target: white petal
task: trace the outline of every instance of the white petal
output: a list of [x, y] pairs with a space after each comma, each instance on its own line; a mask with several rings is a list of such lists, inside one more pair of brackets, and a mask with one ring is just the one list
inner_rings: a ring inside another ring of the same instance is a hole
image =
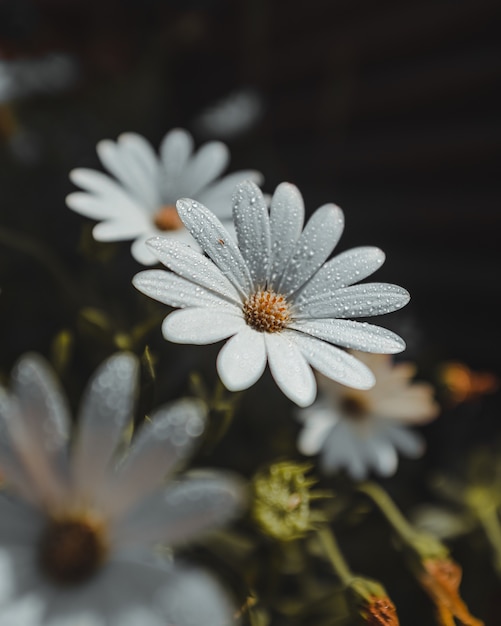
[[382, 435], [367, 439], [366, 452], [370, 464], [379, 475], [386, 476], [391, 476], [396, 472], [398, 464], [398, 457], [395, 449], [393, 445], [390, 441], [386, 440], [383, 434]]
[[176, 204], [180, 218], [202, 249], [214, 262], [220, 270], [244, 297], [252, 291], [252, 281], [248, 267], [235, 241], [224, 228], [220, 221], [205, 207], [199, 203], [188, 199], [181, 199]]
[[151, 231], [151, 224], [145, 215], [140, 212], [135, 215], [126, 217], [122, 216], [112, 220], [100, 222], [93, 227], [93, 235], [96, 240], [105, 242], [112, 241], [120, 241], [135, 238], [140, 235], [145, 234]]
[[358, 441], [358, 437], [347, 420], [340, 419], [326, 440], [322, 451], [321, 460], [321, 466], [324, 472], [331, 473], [343, 468], [345, 468], [350, 476], [355, 480], [362, 480], [367, 476], [368, 472], [367, 463], [363, 451], [364, 441]]
[[82, 400], [82, 406], [78, 421], [78, 434], [72, 456], [72, 469], [74, 485], [81, 497], [89, 496], [102, 482], [125, 426], [132, 419], [133, 405], [137, 382], [138, 362], [134, 356], [126, 353], [121, 353], [107, 359], [95, 373], [89, 383]]
[[224, 385], [231, 391], [240, 391], [253, 385], [263, 374], [266, 364], [266, 353], [263, 333], [258, 332], [247, 326], [230, 339], [220, 351], [217, 360], [217, 367], [218, 373]]
[[162, 325], [162, 332], [165, 339], [175, 343], [182, 343], [204, 345], [217, 342], [227, 338], [245, 328], [245, 322], [239, 312], [225, 312], [218, 309], [204, 308], [189, 308], [176, 311], [167, 316]]
[[272, 288], [276, 289], [283, 272], [294, 250], [302, 231], [304, 220], [304, 206], [303, 199], [299, 191], [294, 185], [287, 183], [282, 183], [276, 189], [271, 200], [270, 213], [271, 244], [272, 258], [269, 270], [269, 283]]
[[336, 290], [327, 300], [312, 301], [294, 305], [297, 317], [335, 317], [342, 318], [374, 316], [391, 312], [403, 307], [408, 303], [410, 297], [407, 291], [399, 286], [386, 283], [363, 283]]
[[153, 496], [126, 515], [113, 530], [114, 543], [118, 547], [151, 544], [161, 540], [170, 546], [195, 538], [207, 530], [221, 526], [234, 516], [243, 503], [243, 491], [240, 482], [223, 474], [214, 473], [204, 476], [185, 479], [180, 483], [172, 486], [162, 493], [155, 492]]
[[237, 184], [245, 180], [249, 180], [257, 184], [261, 184], [263, 179], [262, 175], [258, 172], [253, 170], [240, 170], [215, 181], [197, 194], [197, 200], [202, 204], [210, 208], [219, 219], [227, 218], [231, 220], [232, 210], [232, 202], [231, 200], [234, 189]]
[[360, 389], [368, 389], [372, 387], [375, 381], [374, 376], [370, 370], [362, 363], [357, 359], [348, 353], [332, 345], [305, 335], [296, 332], [295, 342], [309, 363], [317, 370], [329, 378], [348, 386]]
[[330, 343], [357, 350], [381, 353], [388, 353], [393, 354], [405, 350], [405, 343], [398, 335], [381, 327], [365, 323], [341, 319], [300, 319], [290, 324], [289, 327]]
[[199, 250], [181, 242], [173, 241], [164, 237], [156, 237], [148, 241], [148, 245], [158, 259], [162, 263], [178, 275], [209, 290], [230, 301], [240, 304], [241, 300], [238, 292], [232, 284], [221, 272], [214, 263], [205, 257]]
[[9, 418], [8, 430], [15, 445], [16, 452], [22, 460], [25, 469], [30, 475], [39, 493], [47, 502], [58, 500], [63, 496], [65, 485], [66, 453], [70, 422], [69, 412], [66, 400], [48, 363], [37, 354], [28, 354], [21, 358], [16, 365], [12, 373], [13, 407], [18, 407]]
[[422, 455], [425, 449], [425, 443], [422, 437], [416, 433], [402, 426], [390, 424], [385, 431], [385, 433], [388, 438], [403, 455], [412, 458], [417, 458]]
[[158, 260], [146, 244], [146, 241], [153, 236], [153, 232], [148, 232], [148, 233], [138, 236], [133, 242], [131, 246], [131, 253], [134, 259], [138, 262], [144, 265], [152, 265], [157, 264]]
[[339, 240], [344, 226], [344, 218], [341, 209], [333, 204], [327, 204], [316, 210], [310, 218], [303, 231], [289, 260], [277, 287], [278, 291], [284, 295], [291, 295], [313, 276], [331, 253]]
[[130, 452], [115, 477], [110, 477], [102, 491], [102, 504], [111, 515], [116, 516], [136, 504], [138, 500], [147, 496], [163, 483], [167, 474], [186, 456], [190, 453], [196, 441], [203, 431], [205, 420], [205, 407], [199, 401], [183, 399], [159, 409], [151, 416], [151, 420], [143, 425], [134, 441]]
[[316, 394], [316, 384], [313, 372], [295, 342], [296, 333], [289, 333], [285, 331], [280, 333], [264, 333], [266, 349], [270, 369], [276, 383], [287, 397], [300, 406], [308, 406], [314, 401]]
[[267, 207], [261, 191], [255, 184], [249, 181], [244, 181], [237, 186], [232, 198], [233, 210], [233, 216], [239, 247], [249, 269], [255, 290], [263, 288], [266, 284], [270, 259], [270, 225]]
[[[165, 135], [160, 146], [160, 154], [164, 169], [164, 176], [162, 189], [165, 198], [170, 198], [177, 194], [179, 177], [185, 168], [189, 158], [193, 150], [193, 139], [191, 135], [183, 129], [174, 129]], [[173, 198], [172, 202], [176, 202], [177, 198]]]
[[219, 176], [227, 166], [229, 161], [229, 151], [224, 143], [215, 141], [204, 144], [192, 157], [188, 162], [184, 170], [180, 175], [178, 186], [180, 196], [196, 197], [200, 191]]
[[166, 612], [166, 624], [178, 626], [219, 626], [233, 624], [235, 620], [235, 607], [232, 606], [228, 597], [216, 580], [200, 569], [190, 569], [176, 565], [170, 577], [165, 592], [160, 596]]
[[309, 412], [309, 416], [301, 417], [303, 423], [303, 427], [298, 436], [297, 446], [299, 451], [303, 454], [309, 456], [319, 453], [323, 446], [329, 433], [333, 428], [336, 422], [331, 411], [318, 409], [314, 412], [315, 404]]
[[138, 169], [135, 158], [130, 155], [126, 144], [125, 146], [110, 140], [103, 140], [98, 143], [97, 148], [98, 155], [101, 161], [108, 171], [114, 175], [127, 190], [128, 190], [147, 212], [151, 214], [158, 206], [158, 201], [154, 194], [151, 193], [151, 188], [155, 189], [158, 183], [150, 176]]
[[206, 306], [220, 309], [226, 311], [235, 311], [235, 305], [222, 298], [218, 295], [175, 274], [164, 270], [144, 270], [133, 277], [132, 283], [141, 292], [163, 303], [173, 307], [195, 307]]
[[385, 257], [383, 251], [375, 247], [359, 247], [344, 251], [323, 265], [299, 293], [295, 294], [294, 300], [300, 303], [310, 300], [317, 300], [330, 299], [335, 291], [364, 279], [376, 271], [384, 263]]
[[[0, 495], [0, 544], [9, 547], [16, 545], [29, 545], [36, 541], [42, 527], [46, 520], [38, 510], [24, 503], [23, 501], [8, 497], [5, 493]], [[0, 575], [0, 586], [4, 580]]]
[[122, 133], [118, 139], [118, 145], [120, 146], [122, 157], [127, 164], [129, 173], [127, 186], [143, 200], [150, 212], [162, 205], [159, 186], [160, 164], [152, 147], [148, 141], [140, 135], [135, 133]]

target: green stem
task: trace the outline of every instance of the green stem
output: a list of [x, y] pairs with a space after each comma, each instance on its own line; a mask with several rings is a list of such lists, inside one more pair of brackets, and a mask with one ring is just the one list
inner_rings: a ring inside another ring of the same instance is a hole
[[393, 528], [404, 541], [408, 542], [413, 539], [417, 533], [404, 516], [390, 497], [380, 486], [375, 483], [366, 482], [358, 486], [358, 490], [368, 496], [378, 508]]
[[317, 535], [326, 555], [331, 563], [335, 572], [343, 584], [347, 586], [353, 580], [354, 576], [350, 569], [339, 548], [336, 538], [328, 526], [323, 525], [317, 530]]
[[496, 507], [491, 506], [479, 508], [474, 512], [479, 522], [494, 553], [494, 565], [498, 573], [501, 573], [501, 528]]

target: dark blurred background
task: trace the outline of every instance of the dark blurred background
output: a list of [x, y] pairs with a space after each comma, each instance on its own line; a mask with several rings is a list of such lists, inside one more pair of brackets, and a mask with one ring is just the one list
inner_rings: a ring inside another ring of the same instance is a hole
[[[284, 179], [301, 188], [308, 212], [331, 200], [345, 209], [346, 227], [339, 249], [360, 245], [378, 245], [388, 256], [375, 280], [394, 282], [409, 289], [413, 301], [403, 310], [380, 321], [400, 334], [409, 342], [405, 357], [417, 360], [423, 374], [433, 379], [437, 362], [455, 359], [474, 369], [501, 375], [500, 291], [501, 161], [501, 2], [494, 0], [307, 0], [177, 0], [0, 0], [0, 374], [5, 378], [17, 356], [29, 349], [52, 355], [55, 339], [63, 328], [75, 333], [76, 351], [82, 352], [81, 306], [102, 309], [124, 333], [140, 320], [146, 305], [130, 285], [130, 278], [142, 268], [130, 258], [128, 243], [92, 245], [89, 221], [66, 209], [64, 197], [74, 189], [67, 176], [72, 167], [101, 168], [94, 149], [97, 142], [131, 130], [142, 134], [157, 147], [164, 134], [175, 125], [190, 129], [198, 143], [217, 138], [227, 142], [232, 153], [231, 169], [254, 168], [263, 172], [268, 194]], [[499, 396], [494, 395], [455, 412], [428, 427], [429, 456], [410, 471], [413, 486], [419, 493], [421, 473], [436, 468], [457, 472], [472, 441], [486, 443], [499, 436]], [[167, 396], [176, 394], [199, 349], [171, 347], [170, 357], [180, 364], [165, 382]], [[238, 96], [249, 116], [231, 127], [205, 113]], [[75, 387], [79, 391], [87, 375], [105, 353], [116, 348], [110, 344], [88, 353]], [[492, 614], [492, 595], [472, 585], [473, 606], [485, 619]], [[411, 609], [402, 624], [421, 623]], [[257, 399], [245, 411], [263, 410]], [[256, 443], [264, 460], [268, 447]], [[405, 494], [405, 482], [396, 491]]]

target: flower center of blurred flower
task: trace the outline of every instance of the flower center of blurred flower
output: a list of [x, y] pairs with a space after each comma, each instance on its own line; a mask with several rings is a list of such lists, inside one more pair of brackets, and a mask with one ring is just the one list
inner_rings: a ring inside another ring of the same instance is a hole
[[50, 522], [43, 532], [39, 546], [39, 563], [44, 572], [54, 582], [60, 585], [71, 586], [87, 581], [101, 566], [107, 554], [107, 544], [103, 524], [95, 519], [83, 517], [57, 519]]
[[360, 395], [345, 395], [340, 399], [341, 409], [344, 415], [354, 420], [362, 420], [367, 415], [369, 407], [367, 401]]
[[247, 324], [259, 332], [277, 332], [282, 330], [287, 326], [291, 319], [289, 307], [284, 296], [268, 290], [261, 290], [248, 297], [243, 307], [244, 318]]
[[175, 205], [163, 205], [156, 213], [153, 220], [155, 225], [159, 230], [166, 231], [171, 231], [183, 228], [183, 224], [176, 209]]

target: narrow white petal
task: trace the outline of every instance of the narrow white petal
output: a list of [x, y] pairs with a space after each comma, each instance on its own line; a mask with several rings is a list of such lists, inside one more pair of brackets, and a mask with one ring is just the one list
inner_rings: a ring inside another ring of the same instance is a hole
[[308, 417], [302, 418], [303, 426], [298, 436], [297, 446], [299, 451], [303, 454], [309, 456], [319, 453], [326, 441], [328, 435], [335, 425], [336, 421], [333, 416], [331, 411], [318, 409], [314, 411], [314, 405]]
[[156, 237], [148, 241], [148, 245], [160, 262], [180, 276], [213, 292], [230, 301], [240, 304], [241, 300], [238, 292], [232, 284], [213, 262], [196, 249], [182, 242], [174, 241], [165, 237]]
[[223, 474], [213, 473], [205, 476], [184, 479], [181, 483], [172, 486], [162, 493], [155, 492], [147, 501], [142, 502], [119, 521], [113, 531], [114, 543], [119, 547], [130, 547], [138, 545], [151, 544], [161, 541], [170, 546], [187, 541], [208, 530], [222, 525], [234, 516], [243, 504], [243, 490], [240, 482]]
[[213, 260], [220, 270], [244, 297], [252, 291], [252, 281], [248, 267], [235, 241], [229, 234], [218, 219], [205, 207], [199, 203], [189, 199], [180, 199], [177, 204], [178, 213], [186, 227], [205, 253]]
[[271, 246], [272, 258], [269, 270], [269, 285], [274, 289], [278, 288], [278, 283], [289, 260], [292, 255], [302, 230], [304, 221], [304, 206], [303, 199], [298, 189], [290, 183], [281, 183], [276, 189], [271, 200], [270, 213]]
[[406, 290], [396, 285], [385, 283], [364, 283], [336, 290], [329, 299], [305, 302], [300, 304], [296, 302], [294, 306], [297, 317], [308, 317], [313, 318], [332, 317], [345, 318], [374, 316], [391, 312], [401, 308], [409, 302], [410, 296]]
[[117, 139], [122, 151], [123, 158], [127, 160], [129, 176], [128, 179], [128, 187], [133, 190], [136, 190], [139, 197], [144, 199], [146, 206], [151, 210], [161, 206], [161, 200], [159, 186], [160, 165], [152, 147], [146, 139], [140, 135], [135, 133], [124, 133]]
[[138, 369], [138, 361], [133, 355], [122, 353], [109, 358], [97, 370], [90, 381], [83, 397], [78, 422], [78, 434], [72, 456], [72, 472], [74, 486], [82, 497], [91, 494], [102, 482], [125, 426], [132, 419], [133, 405], [136, 388]]
[[300, 303], [311, 300], [317, 300], [330, 299], [335, 291], [339, 289], [360, 281], [371, 275], [384, 264], [385, 256], [383, 251], [375, 247], [357, 247], [341, 253], [323, 265], [305, 286], [294, 296], [294, 300]]
[[329, 378], [348, 386], [360, 389], [369, 389], [374, 385], [375, 379], [370, 369], [352, 355], [332, 345], [309, 336], [296, 333], [295, 341], [304, 356], [311, 365], [317, 370]]
[[249, 181], [245, 181], [237, 185], [232, 198], [233, 210], [233, 217], [240, 251], [248, 266], [255, 290], [263, 288], [266, 284], [270, 259], [270, 225], [267, 207], [261, 191], [255, 184]]
[[391, 476], [396, 472], [398, 464], [398, 456], [392, 443], [381, 433], [380, 435], [368, 439], [366, 443], [366, 452], [369, 463], [380, 476]]
[[227, 166], [229, 161], [229, 151], [225, 144], [221, 142], [214, 141], [202, 145], [196, 153], [189, 160], [179, 178], [178, 187], [181, 196], [185, 196], [196, 197], [199, 192], [221, 174]]
[[263, 374], [266, 364], [266, 352], [263, 334], [247, 326], [230, 339], [220, 351], [217, 360], [217, 370], [224, 385], [231, 391], [240, 391], [253, 385]]
[[158, 262], [157, 258], [146, 244], [146, 241], [151, 238], [154, 234], [153, 232], [146, 232], [148, 233], [139, 236], [134, 240], [131, 246], [131, 253], [134, 259], [139, 263], [146, 265], [153, 265]]
[[296, 333], [289, 333], [285, 331], [280, 333], [264, 333], [265, 343], [269, 366], [274, 379], [279, 387], [287, 397], [300, 406], [308, 406], [314, 401], [316, 394], [316, 382], [311, 368], [295, 342]]
[[27, 354], [19, 360], [12, 373], [12, 387], [13, 393], [12, 414], [5, 416], [9, 419], [8, 430], [14, 444], [15, 450], [33, 481], [37, 486], [38, 493], [48, 502], [60, 499], [65, 490], [66, 453], [70, 422], [69, 412], [66, 400], [49, 365], [41, 356], [34, 354]]
[[94, 237], [97, 241], [118, 241], [131, 239], [151, 231], [151, 223], [143, 213], [136, 213], [138, 214], [127, 216], [121, 216], [115, 219], [101, 222], [95, 225], [92, 232]]
[[259, 172], [252, 170], [240, 170], [215, 181], [197, 194], [197, 200], [202, 204], [210, 208], [219, 219], [231, 219], [232, 213], [232, 202], [231, 200], [234, 189], [237, 184], [245, 180], [249, 180], [259, 185], [263, 182], [263, 177]]
[[145, 180], [144, 175], [138, 170], [135, 162], [128, 153], [127, 148], [118, 143], [108, 140], [102, 140], [97, 145], [97, 149], [98, 155], [105, 168], [118, 179], [125, 189], [129, 191], [149, 215], [157, 208], [157, 204], [150, 192], [148, 188], [156, 184], [154, 180]]
[[162, 189], [165, 198], [173, 197], [172, 202], [178, 200], [174, 196], [177, 192], [179, 178], [187, 163], [193, 150], [193, 139], [191, 135], [183, 129], [174, 129], [165, 135], [160, 146], [160, 154], [164, 170]]
[[238, 314], [238, 310], [226, 312], [219, 309], [203, 307], [205, 308], [189, 308], [176, 311], [167, 316], [162, 325], [162, 331], [164, 338], [172, 342], [203, 345], [217, 342], [227, 338], [245, 328], [245, 322], [242, 316]]
[[368, 472], [367, 463], [363, 451], [364, 442], [357, 441], [357, 436], [351, 427], [347, 420], [340, 419], [336, 426], [328, 436], [323, 447], [321, 457], [321, 467], [325, 473], [332, 473], [344, 468], [354, 480], [362, 480], [367, 476]]
[[182, 459], [187, 456], [204, 429], [205, 419], [205, 407], [200, 402], [189, 399], [183, 399], [159, 409], [151, 416], [151, 420], [143, 425], [133, 443], [131, 451], [115, 476], [109, 478], [102, 490], [102, 504], [111, 515], [117, 516], [136, 504], [139, 499], [145, 497], [161, 485], [165, 478]]
[[423, 438], [419, 434], [414, 432], [403, 426], [388, 424], [385, 434], [388, 438], [403, 455], [412, 458], [417, 458], [422, 455], [425, 449], [425, 443]]
[[172, 272], [154, 269], [141, 271], [133, 277], [132, 283], [141, 292], [163, 303], [173, 307], [196, 307], [205, 306], [219, 308], [222, 310], [231, 311], [235, 310], [235, 305], [224, 299], [218, 295], [177, 275]]
[[381, 327], [365, 323], [342, 319], [329, 319], [300, 319], [290, 324], [290, 328], [303, 332], [322, 340], [341, 346], [352, 349], [370, 352], [395, 354], [403, 351], [406, 343], [396, 334]]
[[166, 618], [166, 624], [180, 626], [218, 626], [235, 623], [235, 608], [231, 603], [228, 596], [214, 578], [201, 569], [190, 569], [175, 564], [164, 593], [158, 596], [161, 600], [165, 608]]
[[120, 204], [116, 202], [109, 202], [109, 200], [83, 192], [73, 192], [67, 196], [65, 200], [68, 207], [79, 214], [89, 218], [97, 220], [115, 218], [120, 215]]
[[333, 204], [328, 204], [317, 209], [309, 219], [286, 266], [281, 279], [278, 283], [277, 290], [284, 295], [291, 295], [313, 276], [329, 256], [339, 240], [344, 226], [344, 218], [341, 209]]

